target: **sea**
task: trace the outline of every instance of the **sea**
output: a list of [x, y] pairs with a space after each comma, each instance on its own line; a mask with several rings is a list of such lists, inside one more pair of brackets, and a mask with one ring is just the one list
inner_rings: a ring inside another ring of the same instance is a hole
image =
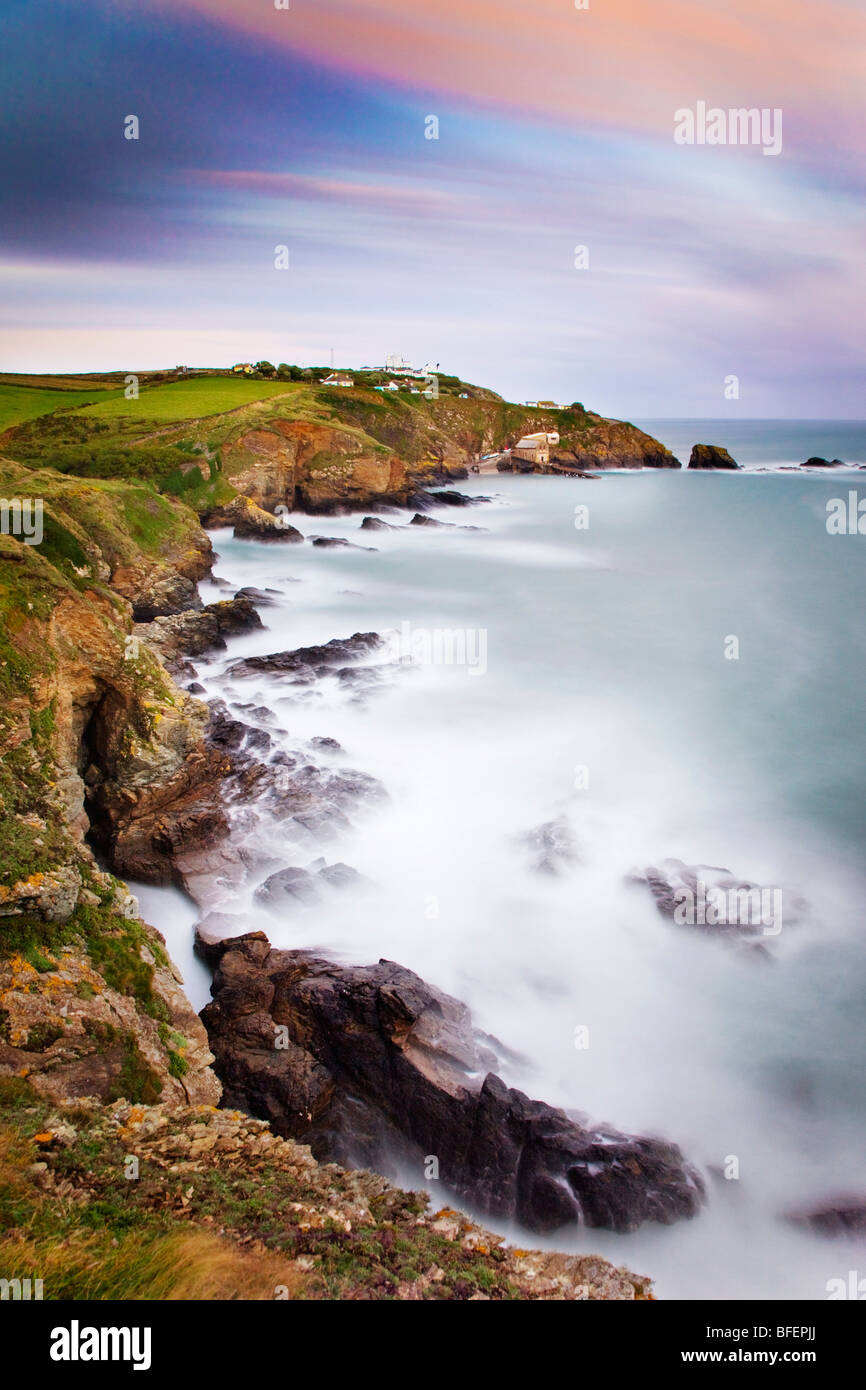
[[[317, 948], [349, 963], [394, 959], [468, 1004], [477, 1026], [503, 1043], [502, 1077], [532, 1096], [627, 1131], [672, 1139], [703, 1173], [708, 1201], [695, 1219], [625, 1235], [571, 1226], [544, 1237], [498, 1224], [516, 1244], [597, 1253], [655, 1279], [657, 1296], [670, 1299], [827, 1298], [832, 1281], [866, 1269], [862, 1243], [817, 1235], [790, 1216], [866, 1193], [866, 647], [866, 533], [828, 529], [828, 518], [866, 498], [866, 422], [653, 420], [637, 422], [687, 460], [693, 442], [724, 444], [743, 472], [617, 471], [591, 479], [496, 475], [454, 485], [483, 504], [429, 512], [450, 527], [407, 526], [409, 513], [382, 514], [396, 530], [361, 531], [361, 516], [289, 518], [306, 535], [341, 537], [367, 549], [261, 544], [214, 532], [217, 581], [200, 584], [205, 602], [250, 585], [274, 591], [257, 630], [197, 666], [208, 698], [220, 698], [269, 730], [276, 746], [378, 777], [388, 799], [357, 811], [333, 842], [275, 824], [265, 839], [273, 862], [239, 888], [226, 885], [224, 910], [247, 912], [277, 946]], [[754, 950], [662, 915], [641, 876], [672, 858], [776, 889], [781, 910]], [[301, 691], [270, 675], [240, 680], [225, 673], [233, 660], [372, 631], [390, 636], [377, 681], [365, 692], [327, 680]], [[252, 892], [274, 863], [307, 867], [322, 858], [352, 865], [365, 883], [280, 916], [253, 903]], [[197, 908], [176, 891], [135, 885], [145, 916], [164, 932], [197, 1009], [208, 1000], [208, 973], [191, 952]], [[536, 830], [551, 824], [571, 852], [539, 871]], [[450, 1195], [418, 1172], [399, 1176], [446, 1206]], [[789, 471], [812, 455], [844, 459], [846, 469]], [[311, 743], [336, 738], [339, 751]]]

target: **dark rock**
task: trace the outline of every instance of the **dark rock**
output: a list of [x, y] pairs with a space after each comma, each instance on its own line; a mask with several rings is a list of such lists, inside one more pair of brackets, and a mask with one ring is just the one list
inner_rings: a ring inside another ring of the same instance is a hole
[[[653, 1138], [633, 1137], [602, 1127], [586, 1127], [563, 1112], [507, 1087], [490, 1069], [497, 1059], [473, 1027], [466, 1007], [391, 961], [359, 968], [333, 964], [308, 952], [272, 950], [264, 934], [256, 932], [235, 940], [199, 946], [214, 969], [213, 1000], [201, 1013], [224, 1088], [224, 1104], [269, 1120], [277, 1133], [309, 1142], [316, 1156], [350, 1166], [390, 1168], [393, 1156], [416, 1164], [435, 1153], [444, 1184], [489, 1214], [547, 1232], [569, 1223], [633, 1232], [645, 1221], [670, 1222], [695, 1215], [703, 1198], [703, 1182], [675, 1145]], [[279, 1026], [287, 1030], [288, 1047], [274, 1047]]]
[[356, 550], [361, 550], [369, 552], [374, 552], [377, 548], [360, 546], [354, 544], [344, 538], [316, 536], [312, 538], [312, 545], [323, 548], [348, 548]]
[[695, 444], [692, 449], [688, 468], [693, 469], [718, 469], [731, 470], [738, 469], [739, 466], [726, 449], [720, 446], [705, 444]]
[[186, 687], [188, 693], [198, 696], [207, 694], [206, 688], [198, 682], [194, 681]]
[[275, 606], [278, 597], [282, 594], [281, 590], [270, 589], [262, 590], [252, 586], [245, 586], [235, 593], [235, 599], [243, 599], [257, 606]]
[[428, 493], [438, 505], [461, 506], [468, 506], [479, 505], [490, 501], [489, 497], [476, 496], [462, 493], [455, 490], [435, 490]]
[[805, 468], [816, 467], [828, 468], [831, 467], [844, 467], [846, 466], [842, 460], [837, 459], [829, 460], [819, 457], [811, 457], [800, 466]]
[[860, 1196], [846, 1196], [835, 1199], [827, 1205], [812, 1210], [787, 1212], [787, 1219], [795, 1224], [804, 1226], [823, 1236], [837, 1238], [866, 1237], [866, 1197]]
[[366, 530], [383, 531], [391, 531], [399, 529], [399, 528], [376, 517], [370, 516], [365, 516], [361, 523], [360, 529]]
[[315, 748], [334, 753], [339, 753], [343, 752], [342, 746], [336, 739], [324, 736], [315, 736], [310, 741], [310, 745]]
[[433, 508], [438, 505], [435, 499], [430, 492], [423, 489], [419, 489], [409, 493], [406, 502], [407, 509], [412, 509], [419, 512], [424, 512]]
[[455, 523], [451, 523], [443, 522], [423, 514], [416, 512], [408, 525], [422, 526], [439, 529], [456, 529]]
[[232, 664], [228, 673], [231, 677], [255, 674], [308, 673], [311, 679], [321, 670], [326, 670], [351, 660], [358, 660], [378, 650], [383, 644], [383, 639], [377, 633], [357, 633], [346, 639], [334, 639], [324, 644], [265, 656], [245, 658]]

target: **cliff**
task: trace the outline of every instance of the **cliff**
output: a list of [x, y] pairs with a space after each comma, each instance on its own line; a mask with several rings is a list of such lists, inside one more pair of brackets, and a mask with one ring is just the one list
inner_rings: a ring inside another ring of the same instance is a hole
[[418, 488], [466, 476], [476, 457], [511, 448], [523, 434], [543, 430], [561, 435], [550, 456], [554, 468], [600, 470], [611, 468], [678, 468], [680, 463], [661, 443], [629, 423], [606, 419], [576, 403], [564, 410], [531, 408], [504, 401], [491, 392], [446, 377], [437, 399], [405, 391], [378, 391], [362, 377], [352, 389], [332, 389], [313, 383], [248, 382], [249, 403], [222, 408], [241, 384], [207, 377], [146, 388], [135, 402], [115, 401], [33, 420], [10, 428], [0, 441], [15, 458], [33, 464], [48, 462], [61, 471], [85, 477], [141, 477], [189, 503], [210, 524], [235, 524], [231, 504], [240, 496], [270, 514], [278, 507], [311, 512], [367, 509], [378, 504], [409, 505]]

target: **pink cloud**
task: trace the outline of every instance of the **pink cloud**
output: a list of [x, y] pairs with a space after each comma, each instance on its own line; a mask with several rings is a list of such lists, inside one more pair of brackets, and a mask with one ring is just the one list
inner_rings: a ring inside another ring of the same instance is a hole
[[578, 10], [567, 0], [535, 0], [521, 4], [499, 0], [406, 0], [292, 0], [291, 10], [238, 5], [237, 0], [168, 0], [178, 10], [195, 10], [214, 21], [344, 70], [406, 88], [570, 122], [593, 122], [667, 133], [673, 110], [702, 97], [717, 105], [785, 106], [819, 122], [830, 110], [852, 140], [861, 123], [862, 55], [866, 21], [857, 6], [838, 0], [724, 0], [712, 6], [692, 0], [590, 0], [590, 9]]

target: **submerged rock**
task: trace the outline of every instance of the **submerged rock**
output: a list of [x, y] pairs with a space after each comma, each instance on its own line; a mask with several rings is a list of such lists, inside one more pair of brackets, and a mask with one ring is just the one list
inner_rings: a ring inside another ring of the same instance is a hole
[[564, 866], [577, 862], [578, 858], [576, 839], [569, 823], [563, 816], [535, 828], [523, 837], [523, 843], [533, 852], [534, 858], [533, 866], [537, 871], [549, 874], [558, 874]]
[[675, 1145], [653, 1138], [628, 1136], [605, 1127], [587, 1127], [563, 1112], [507, 1087], [491, 1070], [497, 1058], [473, 1026], [466, 1007], [390, 960], [362, 968], [337, 965], [308, 952], [273, 950], [261, 932], [199, 947], [214, 967], [213, 1001], [202, 1012], [228, 1105], [268, 1119], [277, 1133], [309, 1142], [315, 1155], [352, 1166], [388, 1168], [394, 1157], [421, 1165], [429, 1154], [437, 1156], [441, 1181], [486, 1212], [547, 1232], [572, 1222], [630, 1232], [646, 1221], [670, 1222], [696, 1214], [703, 1199], [703, 1182]]
[[[802, 898], [784, 891], [781, 887], [763, 885], [737, 877], [727, 868], [708, 865], [687, 865], [681, 860], [669, 857], [660, 867], [651, 866], [630, 876], [630, 880], [648, 887], [661, 914], [677, 924], [708, 935], [731, 939], [770, 938], [779, 935], [785, 925], [796, 925], [808, 907]], [[763, 949], [752, 943], [754, 949]]]
[[827, 468], [832, 467], [844, 467], [846, 466], [842, 460], [838, 459], [828, 460], [824, 458], [815, 456], [808, 459], [800, 466], [804, 468], [819, 467]]
[[856, 1196], [845, 1196], [836, 1198], [827, 1205], [810, 1210], [800, 1210], [786, 1213], [787, 1220], [798, 1225], [805, 1226], [821, 1235], [836, 1238], [866, 1237], [866, 1196], [861, 1194]]

